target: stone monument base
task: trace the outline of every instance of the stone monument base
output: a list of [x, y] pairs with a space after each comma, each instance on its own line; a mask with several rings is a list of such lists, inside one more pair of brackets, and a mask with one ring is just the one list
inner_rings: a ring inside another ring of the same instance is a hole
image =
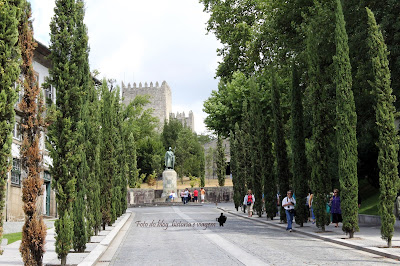
[[173, 192], [177, 195], [175, 196], [178, 197], [177, 192], [177, 174], [175, 170], [171, 169], [167, 169], [165, 170], [164, 170], [162, 175], [163, 181], [163, 192], [161, 198], [168, 198], [171, 193], [172, 192]]

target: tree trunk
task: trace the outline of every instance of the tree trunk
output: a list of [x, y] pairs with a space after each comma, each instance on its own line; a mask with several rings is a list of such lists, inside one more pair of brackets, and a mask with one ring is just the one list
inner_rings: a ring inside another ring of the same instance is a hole
[[66, 261], [67, 257], [66, 256], [62, 256], [61, 259], [61, 266], [65, 266], [66, 265]]

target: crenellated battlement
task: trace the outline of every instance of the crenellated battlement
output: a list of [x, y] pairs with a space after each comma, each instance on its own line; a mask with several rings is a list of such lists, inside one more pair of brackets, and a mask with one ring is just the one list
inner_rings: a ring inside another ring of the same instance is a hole
[[183, 125], [189, 128], [194, 132], [195, 131], [194, 126], [194, 116], [192, 111], [190, 110], [188, 114], [188, 116], [186, 116], [184, 111], [182, 112], [177, 112], [176, 114], [172, 113], [170, 113], [170, 119], [176, 119], [182, 123], [182, 125]]
[[149, 84], [146, 82], [144, 82], [144, 86], [141, 81], [137, 86], [136, 82], [135, 81], [132, 85], [129, 82], [127, 86], [122, 82], [121, 86], [123, 90], [143, 89], [150, 88], [155, 88], [153, 89], [160, 88], [166, 88], [170, 89], [170, 88], [166, 81], [163, 81], [160, 86], [158, 81], [154, 82], [156, 83], [150, 82]]

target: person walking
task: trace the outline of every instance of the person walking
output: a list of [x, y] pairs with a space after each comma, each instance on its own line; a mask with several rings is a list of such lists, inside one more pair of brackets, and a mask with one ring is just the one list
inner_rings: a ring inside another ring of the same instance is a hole
[[184, 196], [183, 198], [184, 200], [183, 199], [184, 204], [188, 203], [188, 200], [189, 192], [187, 187], [184, 192]]
[[198, 191], [196, 188], [193, 193], [194, 201], [195, 202], [197, 203], [198, 201]]
[[315, 216], [313, 210], [313, 194], [310, 190], [310, 196], [308, 202], [311, 214], [311, 221], [313, 225], [315, 222]]
[[338, 223], [343, 221], [342, 220], [341, 209], [341, 204], [340, 200], [339, 191], [338, 189], [334, 189], [334, 193], [330, 200], [331, 206], [330, 210], [332, 215], [332, 222], [335, 223], [335, 227], [338, 227]]
[[205, 197], [206, 192], [204, 188], [201, 188], [200, 192], [201, 196], [201, 203], [204, 203]]
[[244, 205], [247, 206], [248, 212], [248, 217], [252, 217], [253, 212], [253, 208], [255, 200], [255, 199], [254, 195], [253, 195], [251, 190], [249, 189], [247, 194], [244, 199]]
[[290, 189], [287, 193], [287, 197], [284, 198], [282, 202], [282, 206], [285, 210], [286, 215], [287, 223], [288, 224], [286, 230], [290, 232], [292, 232], [292, 223], [294, 215], [294, 207], [296, 203], [296, 201], [292, 196], [293, 194], [291, 190]]

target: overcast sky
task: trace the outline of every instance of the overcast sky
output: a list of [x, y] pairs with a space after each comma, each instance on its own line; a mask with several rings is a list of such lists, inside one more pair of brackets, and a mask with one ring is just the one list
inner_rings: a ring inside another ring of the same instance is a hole
[[[203, 5], [196, 0], [86, 0], [86, 13], [85, 20], [88, 30], [90, 50], [90, 62], [91, 70], [97, 69], [101, 73], [100, 77], [113, 78], [117, 80], [120, 85], [122, 80], [126, 83], [161, 82], [165, 80], [171, 88], [172, 94], [172, 106], [173, 112], [178, 112], [193, 110], [195, 118], [195, 129], [198, 134], [206, 131], [203, 121], [206, 115], [202, 111], [203, 103], [210, 95], [211, 91], [217, 89], [218, 80], [214, 79], [218, 59], [216, 49], [221, 46], [212, 33], [206, 35], [206, 25], [209, 15], [203, 12]], [[50, 39], [49, 23], [54, 14], [55, 0], [31, 0], [34, 31], [37, 40], [48, 46]]]

